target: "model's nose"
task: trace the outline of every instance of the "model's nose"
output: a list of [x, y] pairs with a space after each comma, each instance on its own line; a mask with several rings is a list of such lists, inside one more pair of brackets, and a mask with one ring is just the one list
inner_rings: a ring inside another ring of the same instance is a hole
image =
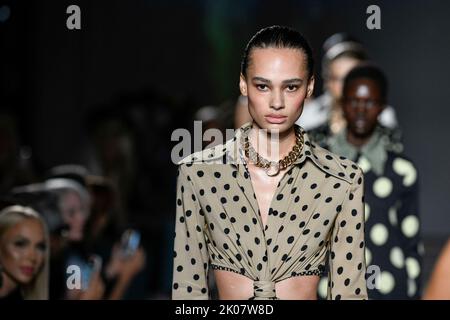
[[271, 104], [271, 108], [278, 110], [284, 108], [284, 99], [281, 91], [279, 90], [274, 90], [272, 96]]

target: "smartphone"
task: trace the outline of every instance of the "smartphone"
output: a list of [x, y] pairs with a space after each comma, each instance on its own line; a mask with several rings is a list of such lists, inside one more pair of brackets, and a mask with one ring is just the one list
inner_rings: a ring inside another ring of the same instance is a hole
[[121, 245], [120, 245], [123, 256], [128, 257], [132, 256], [136, 251], [138, 248], [140, 244], [141, 237], [140, 233], [136, 230], [132, 229], [128, 229], [122, 234], [121, 241]]

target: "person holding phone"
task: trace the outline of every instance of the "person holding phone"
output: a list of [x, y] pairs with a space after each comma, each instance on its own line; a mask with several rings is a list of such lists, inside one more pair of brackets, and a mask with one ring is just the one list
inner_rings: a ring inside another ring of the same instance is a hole
[[140, 244], [140, 234], [137, 230], [127, 229], [123, 234], [120, 241], [114, 245], [111, 258], [108, 265], [105, 270], [106, 279], [112, 284], [107, 299], [114, 300], [122, 299], [124, 296], [131, 283], [138, 273], [142, 271], [145, 266], [146, 260], [146, 255], [144, 250]]
[[[121, 233], [121, 228], [114, 217], [114, 212], [117, 208], [116, 198], [116, 192], [110, 180], [101, 176], [90, 176], [87, 180], [88, 189], [91, 196], [91, 213], [87, 222], [85, 244], [89, 251], [101, 257], [103, 261], [102, 278], [104, 282], [104, 291], [103, 298], [116, 300], [126, 298], [127, 294], [131, 288], [136, 289], [133, 285], [133, 281], [145, 266], [146, 260], [145, 250], [141, 246], [141, 234], [138, 230], [132, 229], [127, 229]], [[142, 294], [142, 290], [136, 290], [141, 291], [137, 295]]]

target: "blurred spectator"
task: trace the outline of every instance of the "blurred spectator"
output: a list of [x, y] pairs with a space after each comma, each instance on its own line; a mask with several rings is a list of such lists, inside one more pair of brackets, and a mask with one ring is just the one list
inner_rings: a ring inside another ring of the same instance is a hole
[[102, 256], [105, 261], [109, 258], [110, 251], [114, 243], [120, 236], [120, 229], [114, 218], [114, 212], [116, 209], [117, 204], [116, 191], [113, 184], [106, 178], [99, 176], [88, 176], [87, 181], [87, 185], [91, 198], [91, 213], [85, 229], [86, 233], [86, 243], [92, 250], [94, 252]]
[[49, 236], [45, 222], [37, 212], [30, 208], [16, 205], [7, 207], [0, 212], [0, 300], [5, 299], [17, 300], [18, 299], [30, 299], [43, 300], [48, 299], [49, 261]]
[[[119, 237], [112, 232], [109, 239], [105, 233], [116, 231], [112, 214], [117, 203], [116, 194], [105, 178], [88, 175], [88, 171], [79, 166], [66, 165], [54, 168], [50, 171], [51, 175], [67, 178], [50, 178], [45, 182], [46, 190], [56, 194], [58, 198], [59, 209], [63, 222], [67, 227], [62, 235], [67, 244], [59, 257], [55, 256], [54, 262], [55, 269], [65, 272], [70, 265], [80, 266], [83, 280], [81, 290], [77, 290], [64, 288], [63, 298], [84, 300], [93, 299], [119, 299], [123, 298], [131, 282], [138, 272], [142, 270], [145, 264], [145, 251], [141, 248], [137, 248], [135, 252], [125, 257], [120, 250], [118, 243], [114, 245], [114, 241]], [[56, 292], [64, 286], [67, 280], [67, 276], [56, 278], [55, 283]]]
[[[103, 295], [103, 284], [100, 278], [99, 271], [94, 270], [90, 260], [92, 255], [85, 250], [83, 242], [84, 238], [84, 228], [90, 213], [90, 197], [86, 189], [83, 185], [72, 179], [62, 178], [52, 178], [45, 181], [44, 185], [46, 190], [56, 197], [57, 205], [57, 210], [62, 220], [64, 226], [61, 230], [61, 234], [55, 234], [53, 243], [59, 247], [52, 256], [52, 269], [55, 273], [52, 272], [51, 282], [51, 297], [59, 299], [63, 298], [70, 299], [100, 299]], [[83, 283], [82, 291], [76, 290], [69, 290], [66, 285], [67, 277], [66, 270], [71, 265], [75, 265], [81, 268], [82, 283]]]
[[171, 274], [170, 265], [172, 258], [165, 241], [167, 233], [171, 234], [174, 190], [176, 171], [170, 157], [171, 153], [171, 135], [178, 121], [184, 123], [188, 119], [181, 117], [173, 117], [175, 113], [185, 112], [176, 109], [176, 105], [171, 100], [154, 94], [151, 90], [121, 97], [116, 103], [95, 109], [87, 120], [93, 148], [85, 150], [89, 156], [86, 163], [93, 175], [106, 177], [114, 189], [115, 205], [111, 213], [117, 230], [123, 230], [127, 227], [138, 226], [143, 235], [142, 241], [148, 255], [153, 257], [146, 262], [145, 270], [136, 276], [141, 279], [133, 281], [132, 287], [126, 293], [126, 297], [137, 297], [142, 295], [145, 287], [146, 292], [150, 291], [157, 295], [163, 291], [170, 292]]
[[83, 229], [89, 214], [90, 200], [86, 189], [79, 183], [73, 179], [59, 178], [49, 179], [42, 183], [31, 184], [14, 188], [11, 190], [12, 199], [19, 203], [23, 203], [31, 206], [39, 210], [49, 226], [49, 230], [52, 238], [52, 254], [56, 254], [60, 251], [57, 248], [64, 245], [60, 244], [53, 249], [53, 246], [56, 242], [55, 237], [60, 242], [70, 241], [75, 242], [80, 241], [83, 237]]
[[[87, 297], [91, 298], [96, 296], [93, 292], [99, 293], [102, 284], [98, 281], [94, 281], [92, 285], [88, 286], [92, 271], [89, 253], [85, 251], [83, 243], [85, 225], [90, 212], [90, 197], [85, 187], [74, 179], [60, 178], [50, 178], [44, 182], [13, 188], [12, 193], [14, 198], [18, 201], [39, 209], [49, 226], [50, 234], [51, 255], [50, 262], [52, 273], [50, 280], [50, 299], [62, 299], [66, 298], [81, 299]], [[83, 292], [75, 290], [68, 290], [66, 281], [68, 276], [67, 269], [71, 265], [79, 266], [84, 280]], [[101, 298], [101, 295], [96, 297]]]
[[59, 178], [63, 178], [73, 180], [82, 186], [86, 187], [86, 179], [89, 175], [89, 171], [84, 166], [75, 164], [64, 164], [57, 166], [53, 167], [48, 171], [46, 175], [46, 179]]
[[143, 270], [146, 260], [146, 254], [140, 242], [140, 232], [139, 237], [136, 243], [130, 244], [134, 246], [133, 252], [125, 253], [126, 247], [129, 245], [117, 226], [115, 222], [113, 213], [116, 205], [116, 192], [112, 183], [105, 178], [98, 176], [87, 176], [87, 184], [91, 195], [92, 201], [91, 214], [86, 227], [86, 239], [85, 243], [88, 251], [96, 254], [104, 261], [108, 261], [103, 273], [106, 286], [105, 290], [105, 298], [112, 299], [121, 299], [126, 297], [127, 291], [138, 274]]
[[63, 235], [69, 242], [79, 242], [83, 240], [85, 224], [90, 213], [90, 197], [84, 186], [72, 179], [60, 178], [53, 178], [47, 180], [45, 183], [46, 190], [52, 192], [58, 196], [58, 206], [63, 223], [68, 227]]
[[117, 199], [117, 204], [120, 224], [125, 224], [129, 218], [127, 214], [128, 204], [136, 182], [137, 168], [136, 146], [133, 133], [127, 121], [119, 116], [114, 114], [101, 114], [95, 119], [91, 129], [91, 135], [94, 148], [91, 150], [88, 165], [92, 173], [109, 178], [118, 190]]

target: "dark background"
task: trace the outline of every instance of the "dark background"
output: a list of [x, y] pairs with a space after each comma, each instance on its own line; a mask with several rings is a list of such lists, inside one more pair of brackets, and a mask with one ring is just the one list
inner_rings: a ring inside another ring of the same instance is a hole
[[[92, 112], [105, 105], [144, 96], [153, 101], [170, 101], [157, 108], [147, 110], [157, 120], [162, 106], [174, 106], [170, 116], [187, 120], [197, 108], [210, 104], [215, 105], [237, 97], [240, 59], [246, 42], [260, 28], [274, 24], [289, 25], [301, 31], [311, 43], [317, 63], [316, 76], [320, 75], [321, 45], [326, 38], [335, 32], [346, 31], [358, 38], [366, 45], [371, 56], [387, 73], [390, 84], [389, 100], [396, 110], [404, 136], [406, 154], [415, 161], [420, 174], [422, 233], [426, 240], [430, 265], [450, 229], [450, 190], [449, 108], [450, 27], [450, 1], [332, 1], [328, 0], [304, 1], [231, 1], [225, 0], [181, 1], [144, 0], [126, 1], [17, 1], [0, 1], [1, 83], [0, 107], [14, 112], [18, 120], [21, 143], [29, 147], [37, 167], [42, 171], [62, 163], [84, 163], [85, 143], [88, 139], [86, 122]], [[81, 7], [81, 30], [67, 30], [66, 25], [66, 8], [73, 3]], [[369, 30], [366, 26], [366, 7], [376, 3], [381, 9], [381, 30]], [[158, 137], [170, 143], [170, 131]], [[321, 81], [317, 81], [316, 95], [321, 92]], [[9, 16], [5, 12], [5, 5], [10, 9]]]

